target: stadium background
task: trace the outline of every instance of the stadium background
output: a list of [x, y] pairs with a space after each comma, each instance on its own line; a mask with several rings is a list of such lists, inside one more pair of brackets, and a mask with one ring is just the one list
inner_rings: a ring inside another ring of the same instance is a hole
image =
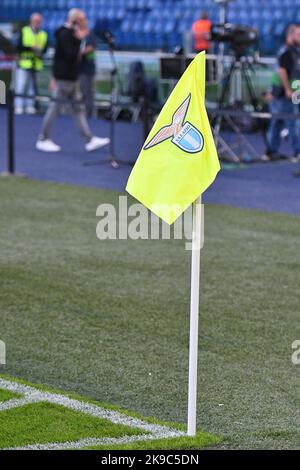
[[[106, 47], [104, 42], [101, 38], [102, 31], [110, 31], [113, 35], [117, 51], [123, 51], [123, 55], [117, 53], [117, 60], [122, 81], [126, 82], [130, 62], [136, 57], [141, 58], [149, 74], [159, 80], [159, 53], [173, 53], [175, 47], [182, 46], [188, 54], [193, 52], [193, 40], [191, 32], [192, 23], [198, 18], [201, 10], [207, 10], [213, 23], [220, 23], [220, 5], [213, 0], [192, 1], [180, 0], [112, 0], [108, 3], [104, 0], [82, 0], [77, 2], [68, 0], [2, 0], [0, 7], [0, 20], [3, 28], [5, 23], [9, 24], [7, 31], [9, 36], [23, 24], [27, 22], [30, 14], [36, 10], [42, 12], [44, 16], [43, 28], [48, 32], [50, 43], [53, 47], [55, 29], [65, 21], [67, 11], [74, 6], [81, 8], [86, 11], [91, 26], [98, 34], [98, 47], [103, 53], [98, 55], [98, 91], [107, 92], [109, 88], [109, 76], [110, 58], [105, 51]], [[299, 0], [262, 0], [258, 10], [256, 0], [251, 1], [236, 0], [228, 3], [227, 21], [236, 24], [247, 25], [258, 29], [259, 33], [258, 50], [263, 57], [274, 57], [283, 40], [286, 27], [293, 21], [300, 21]], [[271, 72], [265, 69], [258, 71], [258, 78], [255, 82], [256, 86], [265, 89]], [[160, 98], [165, 99], [169, 91], [163, 84], [160, 88]], [[46, 92], [48, 88], [42, 85], [47, 81], [47, 77], [42, 82], [41, 91]], [[266, 60], [267, 65], [274, 65], [274, 60]], [[125, 54], [131, 50], [131, 54]], [[139, 52], [136, 56], [135, 51]]]
[[[131, 167], [124, 164], [117, 171], [105, 164], [98, 167], [84, 167], [85, 155], [66, 115], [61, 117], [53, 135], [67, 146], [61, 154], [49, 158], [38, 154], [34, 149], [41, 116], [17, 116], [15, 121], [16, 169], [30, 178], [9, 177], [0, 181], [1, 201], [1, 319], [0, 339], [5, 340], [8, 352], [7, 365], [2, 370], [10, 376], [80, 394], [160, 419], [184, 423], [186, 418], [189, 287], [189, 255], [179, 241], [99, 243], [95, 236], [95, 209], [102, 202], [117, 203], [117, 197], [124, 189]], [[199, 428], [225, 437], [219, 448], [282, 449], [299, 447], [299, 424], [297, 420], [299, 369], [291, 363], [291, 343], [298, 337], [299, 297], [299, 181], [292, 176], [291, 163], [249, 164], [225, 165], [215, 185], [206, 193], [206, 238], [204, 256], [199, 379]], [[191, 25], [202, 9], [207, 10], [214, 22], [219, 22], [219, 7], [214, 1], [156, 0], [91, 0], [74, 2], [69, 0], [2, 0], [0, 7], [0, 30], [11, 36], [34, 10], [44, 14], [44, 26], [53, 42], [54, 30], [65, 21], [66, 12], [73, 7], [84, 8], [92, 24], [101, 31], [108, 29], [115, 35], [117, 64], [125, 91], [130, 63], [138, 58], [158, 83], [160, 101], [164, 101], [174, 83], [160, 80], [159, 60], [162, 53], [172, 54], [175, 46], [184, 46], [191, 53]], [[275, 53], [283, 41], [286, 27], [292, 21], [300, 21], [300, 0], [235, 0], [228, 5], [228, 21], [256, 27], [260, 30], [259, 49], [266, 67], [258, 69], [253, 79], [258, 95], [268, 87], [275, 62]], [[116, 125], [116, 147], [120, 163], [135, 160], [143, 141], [142, 123], [118, 121]], [[110, 95], [109, 75], [111, 66], [109, 53], [99, 34], [97, 58], [97, 97], [104, 102]], [[6, 169], [7, 124], [5, 106], [0, 110], [1, 128], [0, 170]], [[52, 50], [50, 50], [39, 86], [40, 94], [48, 94]], [[108, 135], [110, 122], [102, 118], [92, 120], [91, 127]], [[11, 63], [2, 56], [0, 78], [9, 81]], [[261, 154], [265, 148], [263, 140], [255, 135], [249, 137]], [[217, 83], [213, 81], [208, 86], [208, 101], [215, 101]], [[101, 151], [98, 156], [105, 160], [107, 152]]]
[[[198, 19], [200, 10], [207, 10], [214, 23], [219, 22], [219, 5], [212, 0], [191, 1], [187, 0], [112, 0], [108, 2], [104, 0], [2, 0], [1, 5], [0, 16], [2, 22], [27, 21], [30, 14], [36, 10], [42, 11], [45, 17], [44, 26], [53, 42], [55, 29], [65, 20], [66, 14], [69, 9], [76, 6], [85, 10], [92, 25], [97, 24], [100, 29], [108, 29], [115, 35], [117, 48], [121, 50], [130, 50], [153, 51], [159, 49], [170, 52], [178, 45], [183, 45], [184, 33], [189, 32], [193, 21]], [[282, 41], [285, 28], [292, 21], [300, 21], [299, 0], [260, 0], [258, 9], [258, 0], [236, 0], [229, 4], [227, 18], [228, 22], [256, 27], [260, 30], [260, 50], [263, 55], [275, 54]]]

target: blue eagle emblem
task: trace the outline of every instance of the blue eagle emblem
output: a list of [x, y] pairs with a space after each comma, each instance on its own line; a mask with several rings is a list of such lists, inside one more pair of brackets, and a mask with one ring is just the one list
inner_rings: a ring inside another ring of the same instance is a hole
[[201, 132], [194, 126], [189, 121], [185, 121], [185, 119], [191, 99], [191, 94], [189, 94], [173, 115], [172, 122], [170, 125], [162, 127], [149, 142], [145, 145], [144, 150], [146, 150], [168, 139], [172, 138], [171, 142], [185, 152], [190, 153], [196, 153], [201, 152], [204, 146], [204, 138]]

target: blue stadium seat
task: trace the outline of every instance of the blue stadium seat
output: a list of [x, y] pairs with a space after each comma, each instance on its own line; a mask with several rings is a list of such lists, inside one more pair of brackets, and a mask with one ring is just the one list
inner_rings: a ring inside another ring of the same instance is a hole
[[[207, 10], [213, 22], [219, 23], [220, 17], [220, 7], [212, 0], [166, 0], [7, 0], [0, 0], [0, 21], [26, 21], [33, 10], [43, 11], [45, 18], [45, 26], [49, 32], [50, 40], [53, 41], [55, 29], [64, 21], [67, 10], [73, 7], [80, 7], [86, 10], [92, 26], [96, 23], [98, 28], [109, 29], [115, 34], [117, 46], [123, 49], [141, 49], [152, 50], [160, 48], [172, 50], [177, 43], [182, 43], [183, 33], [190, 29], [193, 21], [198, 18], [201, 10]], [[237, 24], [242, 24], [258, 27], [261, 33], [260, 46], [263, 53], [275, 53], [283, 37], [287, 25], [292, 21], [300, 22], [300, 0], [237, 0], [229, 3], [228, 16], [228, 21]]]

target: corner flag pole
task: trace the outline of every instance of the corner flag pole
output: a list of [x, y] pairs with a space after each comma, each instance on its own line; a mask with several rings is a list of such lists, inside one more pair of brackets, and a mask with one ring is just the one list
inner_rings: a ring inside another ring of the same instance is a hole
[[203, 241], [203, 209], [200, 196], [193, 204], [193, 217], [192, 240], [192, 254], [191, 277], [191, 290], [190, 313], [190, 332], [189, 355], [189, 378], [188, 401], [188, 436], [195, 436], [196, 432], [197, 389], [197, 374], [198, 352], [198, 331], [200, 279], [200, 253]]

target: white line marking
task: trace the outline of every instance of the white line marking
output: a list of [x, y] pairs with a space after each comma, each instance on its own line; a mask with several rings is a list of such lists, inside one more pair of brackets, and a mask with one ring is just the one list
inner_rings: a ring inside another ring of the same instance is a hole
[[139, 419], [126, 415], [116, 411], [106, 409], [100, 406], [78, 400], [72, 399], [64, 395], [53, 393], [40, 391], [32, 387], [0, 378], [0, 388], [23, 395], [23, 398], [9, 400], [0, 404], [0, 412], [32, 403], [42, 402], [46, 402], [58, 405], [99, 418], [108, 420], [115, 424], [127, 426], [139, 429], [150, 434], [131, 436], [124, 436], [121, 438], [92, 438], [66, 443], [56, 443], [38, 444], [22, 447], [22, 449], [55, 449], [80, 448], [88, 446], [110, 444], [121, 444], [128, 443], [140, 440], [148, 440], [166, 438], [173, 438], [186, 435], [184, 432], [161, 425], [148, 423]]
[[120, 438], [88, 438], [77, 440], [79, 441], [56, 442], [44, 444], [37, 444], [16, 448], [10, 448], [6, 450], [61, 450], [76, 449], [80, 449], [88, 447], [104, 445], [110, 445], [108, 446], [126, 444], [141, 441], [146, 441], [153, 440], [155, 436], [147, 434], [149, 435], [124, 436]]
[[43, 400], [41, 400], [35, 396], [29, 397], [31, 396], [24, 396], [23, 398], [15, 399], [8, 400], [4, 402], [0, 402], [0, 412], [1, 412], [15, 408], [21, 407], [32, 403], [36, 403]]

